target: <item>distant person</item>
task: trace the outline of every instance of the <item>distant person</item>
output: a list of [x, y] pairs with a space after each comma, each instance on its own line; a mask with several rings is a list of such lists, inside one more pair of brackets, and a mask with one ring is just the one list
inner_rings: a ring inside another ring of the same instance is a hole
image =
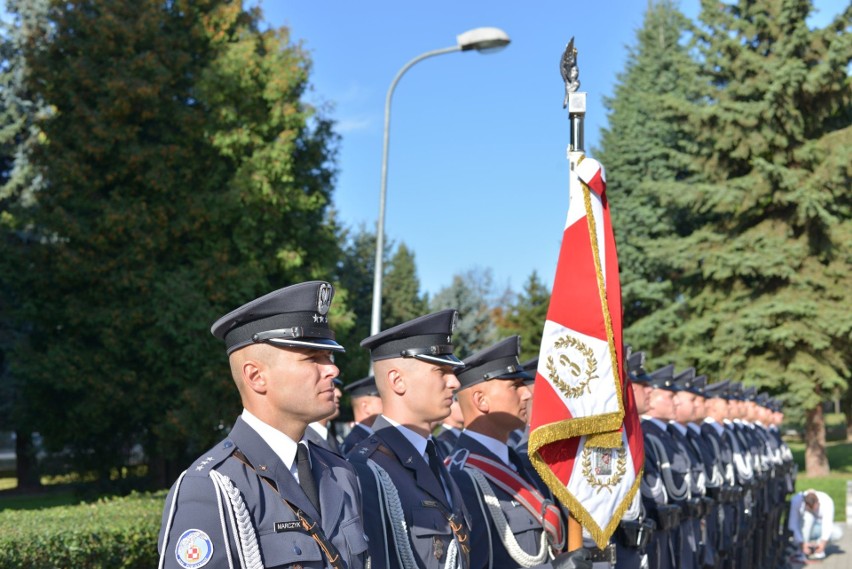
[[432, 433], [437, 445], [440, 454], [443, 458], [449, 456], [452, 452], [464, 427], [464, 420], [460, 406], [456, 396], [454, 394], [452, 404], [450, 408], [450, 415], [446, 418], [433, 429]]
[[824, 559], [826, 555], [825, 550], [828, 543], [838, 541], [842, 536], [842, 530], [840, 526], [834, 523], [834, 502], [825, 492], [809, 489], [794, 495], [791, 500], [790, 513], [788, 525], [793, 535], [794, 544], [801, 550], [796, 553], [797, 561], [801, 561], [806, 557], [812, 559]]
[[346, 455], [359, 443], [372, 434], [372, 426], [375, 420], [382, 412], [382, 402], [376, 386], [375, 377], [371, 375], [347, 385], [342, 389], [349, 394], [355, 423], [341, 445], [342, 452]]

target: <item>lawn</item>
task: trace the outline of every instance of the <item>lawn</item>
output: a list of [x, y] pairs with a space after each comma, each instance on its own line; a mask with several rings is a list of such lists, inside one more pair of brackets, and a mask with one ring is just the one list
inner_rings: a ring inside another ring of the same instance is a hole
[[846, 515], [846, 508], [847, 482], [852, 480], [852, 443], [846, 442], [828, 442], [827, 447], [827, 453], [831, 472], [828, 476], [810, 478], [805, 475], [804, 462], [804, 443], [789, 443], [795, 460], [799, 468], [799, 473], [796, 483], [796, 492], [808, 489], [815, 489], [827, 493], [835, 503], [835, 521], [845, 521]]

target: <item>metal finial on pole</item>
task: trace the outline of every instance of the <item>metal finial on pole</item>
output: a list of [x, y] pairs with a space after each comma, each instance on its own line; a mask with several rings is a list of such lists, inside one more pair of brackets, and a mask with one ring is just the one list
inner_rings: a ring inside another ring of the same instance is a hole
[[578, 50], [574, 46], [573, 36], [565, 48], [560, 61], [560, 70], [565, 86], [565, 97], [563, 101], [563, 108], [568, 108], [571, 127], [570, 145], [568, 150], [572, 168], [579, 156], [574, 157], [570, 155], [577, 153], [581, 156], [584, 152], [584, 137], [583, 122], [586, 109], [586, 92], [577, 92], [580, 86], [579, 69], [577, 63]]
[[[580, 86], [577, 58], [578, 51], [574, 46], [573, 36], [565, 48], [560, 61], [560, 71], [565, 84], [565, 97], [563, 101], [563, 108], [568, 108], [571, 128], [570, 135], [570, 144], [568, 148], [568, 158], [572, 171], [584, 154], [583, 127], [583, 121], [586, 109], [586, 93], [577, 93]], [[581, 525], [573, 513], [569, 513], [567, 524], [567, 551], [574, 551], [583, 547]]]

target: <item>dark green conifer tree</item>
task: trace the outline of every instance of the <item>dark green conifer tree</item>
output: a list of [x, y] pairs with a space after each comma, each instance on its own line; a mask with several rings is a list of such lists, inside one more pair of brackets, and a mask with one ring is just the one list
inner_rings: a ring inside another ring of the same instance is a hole
[[671, 0], [660, 0], [649, 4], [642, 27], [637, 32], [635, 45], [630, 47], [624, 71], [619, 74], [613, 97], [605, 100], [608, 116], [608, 127], [602, 131], [601, 148], [596, 156], [606, 168], [607, 190], [618, 251], [624, 310], [625, 340], [644, 347], [642, 329], [632, 330], [630, 326], [649, 314], [675, 302], [677, 295], [661, 264], [648, 255], [646, 249], [655, 247], [655, 239], [675, 233], [675, 220], [661, 214], [658, 183], [687, 177], [692, 169], [690, 153], [694, 151], [694, 142], [685, 134], [686, 126], [674, 118], [672, 106], [685, 100], [694, 100], [698, 92], [696, 82], [697, 64], [689, 55], [687, 39], [691, 24]]
[[644, 251], [650, 262], [660, 267], [659, 278], [670, 281], [675, 301], [643, 318], [631, 328], [642, 333], [634, 343], [655, 354], [676, 354], [676, 361], [694, 365], [713, 379], [731, 377], [784, 396], [790, 410], [803, 409], [806, 419], [806, 464], [809, 476], [827, 473], [821, 402], [838, 387], [846, 389], [850, 374], [849, 338], [852, 333], [852, 219], [850, 186], [852, 134], [852, 84], [848, 72], [852, 54], [849, 27], [852, 23], [852, 6], [823, 29], [810, 29], [806, 21], [813, 8], [809, 0], [740, 0], [723, 3], [704, 0], [694, 40], [704, 89], [700, 101], [683, 100], [678, 112], [688, 140], [695, 142], [687, 177], [658, 184], [660, 207], [657, 217], [673, 221], [675, 233], [655, 239]]
[[428, 308], [424, 298], [420, 293], [420, 283], [417, 274], [414, 253], [401, 241], [390, 260], [387, 272], [383, 282], [382, 327], [388, 328], [428, 313]]

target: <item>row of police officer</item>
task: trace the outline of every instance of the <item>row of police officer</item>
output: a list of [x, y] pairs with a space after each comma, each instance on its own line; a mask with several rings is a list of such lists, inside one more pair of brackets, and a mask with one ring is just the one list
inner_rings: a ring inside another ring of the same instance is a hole
[[[338, 374], [332, 354], [343, 351], [327, 323], [334, 290], [328, 282], [314, 281], [283, 288], [251, 301], [217, 320], [210, 331], [226, 345], [232, 376], [244, 407], [228, 437], [197, 459], [173, 484], [165, 503], [159, 540], [160, 568], [240, 567], [460, 569], [494, 567], [551, 567], [555, 569], [589, 569], [593, 565], [587, 549], [564, 553], [565, 515], [522, 458], [506, 445], [509, 434], [525, 425], [531, 377], [519, 366], [516, 336], [461, 361], [453, 355], [452, 334], [458, 314], [448, 309], [418, 318], [364, 339], [360, 345], [371, 352], [376, 393], [381, 400], [382, 413], [361, 430], [362, 440], [344, 443], [348, 460], [306, 433], [308, 426], [333, 416], [339, 398], [334, 381]], [[465, 430], [452, 456], [441, 455], [431, 434], [432, 426], [446, 418], [456, 398], [464, 413]]]
[[640, 488], [641, 506], [631, 518], [623, 520], [617, 539], [619, 567], [718, 569], [774, 568], [783, 566], [786, 537], [781, 520], [787, 497], [793, 491], [795, 470], [791, 452], [780, 436], [779, 427], [783, 418], [780, 404], [769, 396], [730, 380], [707, 384], [707, 378], [690, 368], [676, 373], [672, 364], [647, 374], [644, 368], [645, 353], [628, 351], [627, 368], [643, 430], [645, 453], [644, 473]]

